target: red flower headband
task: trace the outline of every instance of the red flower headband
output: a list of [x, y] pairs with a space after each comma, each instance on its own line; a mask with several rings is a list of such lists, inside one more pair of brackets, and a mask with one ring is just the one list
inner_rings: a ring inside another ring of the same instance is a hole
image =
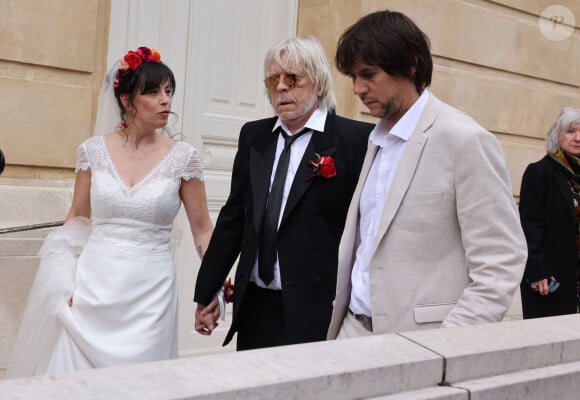
[[136, 71], [143, 62], [148, 61], [160, 62], [161, 60], [160, 54], [155, 49], [151, 49], [147, 47], [140, 47], [135, 51], [128, 51], [126, 55], [117, 62], [118, 71], [114, 83], [115, 88], [119, 87], [125, 77], [132, 71]]

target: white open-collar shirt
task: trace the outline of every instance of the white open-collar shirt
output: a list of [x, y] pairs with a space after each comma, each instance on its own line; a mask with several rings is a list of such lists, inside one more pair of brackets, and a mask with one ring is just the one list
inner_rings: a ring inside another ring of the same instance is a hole
[[370, 142], [379, 147], [364, 185], [359, 202], [359, 221], [358, 225], [360, 241], [357, 248], [356, 255], [351, 275], [352, 287], [349, 309], [354, 313], [372, 316], [369, 281], [369, 266], [374, 245], [377, 239], [377, 234], [385, 203], [404, 150], [425, 107], [429, 94], [425, 89], [419, 98], [389, 131], [382, 120], [376, 125], [369, 137]]
[[[296, 139], [292, 144], [289, 165], [284, 187], [281, 209], [278, 224], [280, 223], [295, 175], [299, 167], [305, 151], [312, 137], [313, 133], [320, 134], [324, 134], [324, 128], [327, 116], [327, 110], [322, 110], [317, 107], [303, 127], [309, 130]], [[274, 278], [269, 285], [265, 285], [258, 276], [258, 257], [256, 257], [250, 278], [250, 281], [255, 282], [259, 287], [271, 289], [280, 290], [281, 288], [280, 270], [278, 258], [277, 257], [274, 267]], [[280, 155], [284, 147], [285, 143], [284, 137], [279, 133], [277, 133], [277, 128], [282, 127], [288, 136], [292, 134], [282, 119], [278, 118], [272, 130], [272, 134], [278, 134], [277, 146], [276, 151], [275, 158], [270, 179], [270, 191], [273, 182]]]

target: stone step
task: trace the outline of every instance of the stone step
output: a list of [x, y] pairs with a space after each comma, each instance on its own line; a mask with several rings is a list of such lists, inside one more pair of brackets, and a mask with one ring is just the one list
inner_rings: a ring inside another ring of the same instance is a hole
[[50, 232], [56, 228], [43, 228], [41, 229], [33, 229], [24, 231], [16, 232], [0, 233], [0, 239], [7, 238], [45, 238], [48, 234]]
[[19, 327], [22, 314], [40, 259], [36, 256], [5, 256], [0, 258], [0, 358], [0, 371], [5, 370], [9, 360], [16, 335]]
[[18, 179], [0, 178], [0, 199], [2, 199], [2, 207], [0, 207], [0, 228], [4, 228], [60, 221], [64, 219], [72, 202], [73, 188], [73, 181], [40, 180], [28, 179]]
[[37, 256], [0, 256], [0, 304], [4, 304], [7, 302], [12, 302], [16, 300], [16, 297], [26, 297], [41, 258]]
[[6, 238], [0, 237], [0, 256], [33, 256], [37, 255], [44, 241], [44, 238], [16, 238], [12, 237]]
[[0, 256], [36, 256], [48, 233], [57, 228], [45, 228], [43, 229], [36, 229], [18, 232], [13, 232], [0, 234]]

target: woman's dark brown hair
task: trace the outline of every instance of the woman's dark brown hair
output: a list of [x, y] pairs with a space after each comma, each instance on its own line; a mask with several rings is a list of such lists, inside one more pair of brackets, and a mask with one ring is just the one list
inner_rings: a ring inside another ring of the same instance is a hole
[[174, 75], [170, 68], [161, 62], [151, 61], [145, 61], [134, 71], [130, 71], [114, 90], [117, 101], [122, 113], [126, 111], [120, 99], [122, 94], [128, 94], [131, 105], [134, 99], [137, 94], [145, 94], [167, 81], [171, 84], [171, 88], [175, 91], [175, 80]]

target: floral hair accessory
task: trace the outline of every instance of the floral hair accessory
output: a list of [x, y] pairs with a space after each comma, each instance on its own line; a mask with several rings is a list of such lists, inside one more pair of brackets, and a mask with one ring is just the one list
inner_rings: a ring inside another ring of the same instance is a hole
[[227, 278], [229, 279], [224, 283], [223, 292], [224, 290], [224, 296], [226, 303], [230, 303], [233, 302], [233, 296], [234, 286], [231, 280], [231, 278]]
[[153, 61], [157, 62], [161, 62], [161, 57], [159, 53], [155, 49], [151, 49], [152, 57], [153, 57]]
[[328, 179], [334, 177], [336, 174], [336, 169], [333, 156], [321, 156], [316, 153], [317, 159], [316, 161], [310, 161], [309, 164], [313, 169], [314, 174], [310, 177], [312, 178], [316, 176], [321, 176]]
[[129, 50], [125, 56], [117, 62], [118, 71], [114, 83], [114, 87], [118, 88], [127, 75], [134, 71], [136, 71], [143, 62], [160, 62], [161, 60], [160, 54], [155, 49], [151, 49], [147, 47], [140, 47], [135, 51]]

